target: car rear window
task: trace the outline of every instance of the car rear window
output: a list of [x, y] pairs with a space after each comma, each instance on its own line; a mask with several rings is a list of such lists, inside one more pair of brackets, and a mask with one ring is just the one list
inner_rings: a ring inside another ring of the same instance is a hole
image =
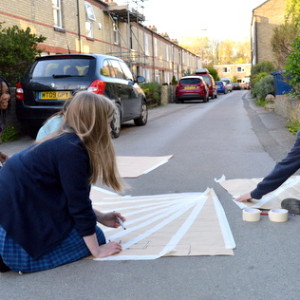
[[46, 78], [55, 77], [83, 77], [88, 74], [89, 70], [91, 66], [91, 61], [93, 60], [82, 58], [68, 58], [66, 59], [61, 59], [41, 60], [36, 63], [31, 71], [31, 77], [33, 78], [42, 77]]
[[201, 83], [201, 79], [199, 78], [184, 78], [186, 79], [181, 79], [180, 82], [180, 84], [186, 85], [189, 84], [197, 84]]

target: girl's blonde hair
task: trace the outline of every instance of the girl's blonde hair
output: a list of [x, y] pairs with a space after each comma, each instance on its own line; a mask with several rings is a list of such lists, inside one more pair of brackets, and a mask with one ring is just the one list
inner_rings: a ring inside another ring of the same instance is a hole
[[60, 129], [46, 139], [69, 132], [75, 132], [77, 136], [81, 139], [85, 146], [89, 156], [91, 173], [90, 178], [90, 184], [96, 183], [97, 179], [101, 179], [103, 183], [117, 191], [121, 191], [123, 185], [117, 169], [115, 152], [110, 134], [110, 127], [109, 120], [113, 115], [115, 108], [113, 102], [104, 96], [85, 91], [77, 93], [70, 102], [66, 111], [65, 114], [63, 123]]

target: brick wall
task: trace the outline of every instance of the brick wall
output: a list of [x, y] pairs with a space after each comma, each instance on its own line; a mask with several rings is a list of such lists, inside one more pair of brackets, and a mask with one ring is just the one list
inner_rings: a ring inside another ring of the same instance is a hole
[[252, 19], [252, 25], [254, 28], [253, 37], [255, 46], [253, 50], [256, 61], [253, 63], [259, 63], [263, 61], [270, 61], [277, 65], [272, 53], [271, 40], [273, 34], [273, 30], [279, 25], [284, 23], [284, 17], [286, 2], [286, 0], [269, 0], [264, 3], [253, 10]]
[[285, 95], [276, 95], [274, 108], [275, 112], [288, 120], [300, 120], [300, 99], [291, 98]]

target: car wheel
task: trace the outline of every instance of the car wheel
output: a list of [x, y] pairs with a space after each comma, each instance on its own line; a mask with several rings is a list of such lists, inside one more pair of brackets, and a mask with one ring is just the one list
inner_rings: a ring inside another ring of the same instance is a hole
[[143, 102], [141, 108], [141, 113], [139, 117], [134, 119], [134, 124], [137, 126], [142, 126], [146, 124], [147, 123], [148, 115], [148, 110], [147, 106], [145, 102]]
[[121, 128], [121, 109], [119, 104], [116, 104], [116, 108], [114, 113], [113, 115], [113, 119], [111, 123], [111, 134], [112, 138], [118, 138], [120, 136]]

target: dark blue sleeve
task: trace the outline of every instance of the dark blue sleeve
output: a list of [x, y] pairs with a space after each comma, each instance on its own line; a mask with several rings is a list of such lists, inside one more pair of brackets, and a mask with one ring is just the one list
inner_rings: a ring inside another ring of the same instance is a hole
[[70, 214], [74, 221], [75, 227], [81, 236], [86, 236], [95, 233], [96, 219], [89, 196], [90, 190], [90, 186], [89, 182], [90, 172], [89, 158], [86, 150], [81, 142], [74, 143], [72, 142], [62, 144], [59, 150], [58, 165], [58, 171], [63, 191], [67, 200], [67, 206]]
[[276, 189], [283, 183], [291, 176], [300, 168], [300, 141], [299, 132], [298, 132], [296, 141], [294, 145], [288, 154], [283, 160], [276, 164], [274, 168], [269, 175], [264, 178], [251, 193], [251, 197], [255, 199], [259, 199], [266, 194]]

